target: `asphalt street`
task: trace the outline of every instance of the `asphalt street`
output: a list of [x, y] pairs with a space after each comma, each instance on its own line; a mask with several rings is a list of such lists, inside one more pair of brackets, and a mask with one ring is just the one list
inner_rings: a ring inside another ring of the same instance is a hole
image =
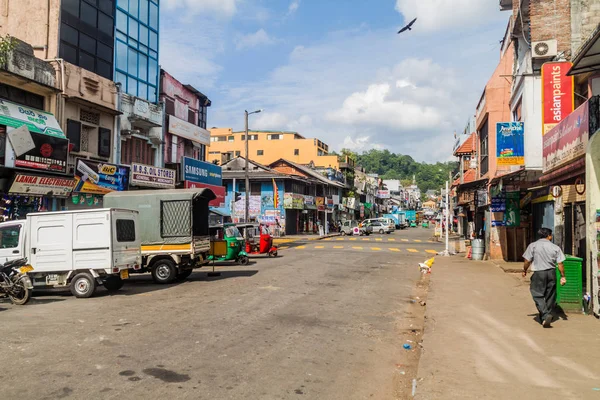
[[403, 331], [413, 319], [410, 309], [420, 275], [417, 264], [443, 248], [441, 244], [428, 242], [432, 231], [418, 228], [368, 238], [345, 238], [284, 244], [277, 258], [253, 258], [250, 265], [219, 264], [220, 277], [208, 277], [208, 269], [197, 270], [186, 282], [160, 286], [153, 284], [148, 275], [135, 275], [118, 294], [110, 295], [102, 288], [92, 299], [75, 299], [67, 293], [38, 293], [28, 305], [18, 307], [0, 299], [0, 331], [2, 354], [0, 374], [3, 399], [135, 399], [300, 399], [385, 399], [402, 398], [396, 386], [410, 360], [403, 348]]

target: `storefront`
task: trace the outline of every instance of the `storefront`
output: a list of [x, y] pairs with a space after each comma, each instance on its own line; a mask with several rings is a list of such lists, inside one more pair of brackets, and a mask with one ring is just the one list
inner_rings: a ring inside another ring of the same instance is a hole
[[60, 210], [73, 187], [73, 180], [66, 177], [69, 143], [54, 116], [50, 113], [1, 99], [0, 132], [0, 181], [2, 196], [3, 220], [22, 219], [30, 212]]

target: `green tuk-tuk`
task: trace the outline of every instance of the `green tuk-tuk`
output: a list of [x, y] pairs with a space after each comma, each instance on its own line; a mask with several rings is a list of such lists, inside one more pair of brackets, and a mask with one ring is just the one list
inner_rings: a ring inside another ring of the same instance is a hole
[[[239, 264], [246, 265], [249, 263], [249, 258], [244, 248], [245, 246], [245, 241], [242, 235], [238, 229], [234, 224], [223, 224], [221, 225], [214, 225], [209, 227], [209, 231], [211, 240], [211, 253], [208, 258], [209, 261], [234, 261]], [[225, 246], [219, 246], [220, 242], [224, 242]]]

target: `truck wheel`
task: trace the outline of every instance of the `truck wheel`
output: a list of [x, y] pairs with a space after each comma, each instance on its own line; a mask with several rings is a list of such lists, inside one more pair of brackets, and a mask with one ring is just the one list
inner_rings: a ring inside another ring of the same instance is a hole
[[106, 289], [110, 292], [114, 292], [117, 291], [123, 287], [124, 283], [124, 282], [120, 277], [116, 276], [110, 276], [105, 280], [103, 284]]
[[87, 298], [92, 297], [94, 293], [97, 285], [95, 280], [90, 273], [78, 273], [71, 281], [70, 286], [70, 290], [73, 295], [78, 298]]
[[156, 262], [153, 266], [151, 271], [154, 282], [160, 284], [167, 284], [173, 282], [177, 277], [177, 269], [174, 262], [169, 259], [164, 259]]
[[185, 270], [180, 270], [178, 274], [177, 275], [177, 280], [183, 281], [191, 275], [193, 271], [192, 269], [187, 269]]

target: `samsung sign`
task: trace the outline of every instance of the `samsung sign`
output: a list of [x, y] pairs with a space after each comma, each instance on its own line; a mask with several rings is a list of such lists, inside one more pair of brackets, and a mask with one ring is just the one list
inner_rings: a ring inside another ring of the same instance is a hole
[[222, 171], [221, 167], [214, 164], [200, 161], [187, 157], [183, 157], [182, 163], [183, 177], [184, 181], [207, 184], [209, 185], [222, 186]]

